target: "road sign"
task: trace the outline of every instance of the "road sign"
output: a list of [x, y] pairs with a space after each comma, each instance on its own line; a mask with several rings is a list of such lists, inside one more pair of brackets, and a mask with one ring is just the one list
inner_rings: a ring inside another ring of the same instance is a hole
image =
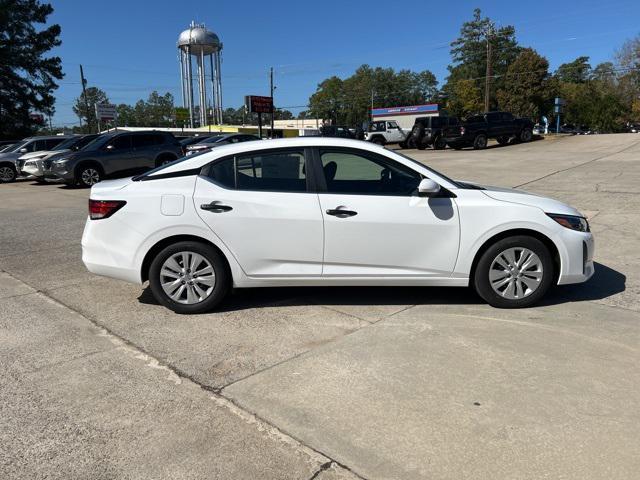
[[245, 97], [245, 104], [247, 109], [249, 113], [271, 113], [273, 108], [273, 98], [266, 96], [257, 96], [249, 95]]
[[95, 104], [96, 117], [100, 121], [111, 121], [117, 119], [116, 105], [103, 103], [101, 104]]

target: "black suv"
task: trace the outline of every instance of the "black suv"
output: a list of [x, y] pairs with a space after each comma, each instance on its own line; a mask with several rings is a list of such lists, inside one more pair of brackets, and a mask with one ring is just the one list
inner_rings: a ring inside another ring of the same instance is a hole
[[423, 150], [430, 145], [435, 149], [444, 149], [446, 146], [446, 137], [450, 136], [459, 130], [460, 123], [458, 117], [440, 116], [430, 116], [426, 117], [420, 117], [416, 119], [407, 142], [408, 147]]
[[447, 136], [446, 141], [448, 145], [455, 149], [460, 149], [467, 146], [471, 146], [475, 149], [482, 149], [486, 148], [489, 138], [495, 138], [500, 145], [506, 145], [513, 137], [517, 141], [524, 142], [528, 142], [532, 140], [533, 136], [533, 123], [530, 119], [524, 118], [517, 118], [508, 112], [488, 112], [483, 114], [471, 116], [461, 126], [458, 131], [453, 131], [452, 134]]
[[73, 152], [59, 157], [44, 166], [44, 174], [45, 178], [62, 180], [69, 185], [74, 185], [78, 184], [89, 187], [105, 178], [110, 176], [140, 173], [177, 159], [183, 156], [182, 147], [171, 133], [158, 131], [124, 132], [120, 131], [103, 134], [78, 152]]

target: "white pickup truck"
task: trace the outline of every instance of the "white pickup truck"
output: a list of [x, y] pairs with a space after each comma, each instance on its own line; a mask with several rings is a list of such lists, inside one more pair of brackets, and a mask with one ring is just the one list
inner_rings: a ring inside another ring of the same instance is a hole
[[365, 140], [381, 145], [392, 144], [400, 144], [401, 148], [405, 146], [404, 143], [409, 132], [405, 132], [397, 123], [398, 122], [392, 120], [390, 121], [375, 121], [370, 123], [368, 130], [365, 134]]

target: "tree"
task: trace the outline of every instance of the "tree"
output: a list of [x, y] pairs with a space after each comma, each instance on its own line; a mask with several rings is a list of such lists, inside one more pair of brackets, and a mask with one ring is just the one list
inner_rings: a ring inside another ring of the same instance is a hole
[[325, 80], [319, 84], [317, 91], [309, 99], [310, 111], [307, 116], [331, 120], [335, 123], [350, 125], [358, 125], [369, 118], [371, 107], [410, 105], [432, 101], [437, 92], [437, 81], [434, 74], [427, 70], [420, 72], [414, 72], [406, 69], [396, 72], [391, 68], [371, 67], [367, 65], [362, 65], [356, 69], [353, 75], [343, 80], [335, 76]]
[[484, 103], [481, 94], [481, 90], [475, 80], [460, 80], [450, 86], [450, 97], [447, 102], [447, 110], [453, 115], [464, 117], [470, 114], [482, 111]]
[[591, 66], [589, 63], [589, 57], [585, 56], [581, 56], [572, 62], [562, 64], [557, 68], [555, 75], [560, 81], [574, 83], [581, 83], [585, 82], [590, 78], [591, 72]]
[[[492, 58], [492, 77], [490, 81], [490, 87], [491, 108], [496, 107], [495, 92], [503, 87], [505, 82], [504, 75], [521, 50], [515, 38], [515, 29], [512, 25], [496, 28], [493, 21], [487, 17], [482, 17], [481, 10], [476, 8], [473, 13], [473, 19], [462, 24], [459, 37], [451, 43], [451, 49], [452, 65], [448, 66], [449, 75], [443, 89], [448, 98], [456, 105], [461, 105], [465, 103], [476, 104], [484, 101], [484, 90], [487, 67], [487, 43], [491, 44]], [[473, 90], [478, 95], [477, 99], [472, 101], [468, 97], [463, 101], [455, 98], [456, 93], [461, 91], [468, 95], [471, 91], [467, 81], [474, 81], [478, 88]], [[466, 81], [462, 87], [456, 84], [461, 81]]]
[[516, 115], [534, 118], [543, 113], [547, 113], [551, 105], [550, 101], [552, 97], [548, 80], [549, 74], [548, 70], [549, 64], [546, 58], [542, 57], [535, 50], [525, 47], [508, 68], [503, 86], [497, 93], [499, 108], [513, 113]]
[[89, 133], [96, 132], [98, 123], [97, 122], [95, 111], [95, 105], [101, 103], [110, 103], [106, 93], [102, 90], [96, 87], [89, 87], [76, 99], [72, 108], [74, 112], [84, 123], [84, 131]]
[[53, 9], [51, 5], [34, 0], [1, 0], [0, 5], [0, 137], [9, 138], [19, 138], [29, 135], [36, 127], [29, 113], [41, 112], [46, 115], [53, 115], [55, 100], [52, 93], [58, 86], [55, 81], [63, 78], [61, 59], [56, 56], [44, 56], [53, 48], [61, 44], [59, 37], [61, 30], [59, 25], [55, 24], [38, 31], [33, 24], [45, 24]]
[[630, 115], [626, 120], [636, 121], [640, 121], [640, 35], [625, 42], [621, 48], [616, 54], [616, 66], [619, 72], [618, 79], [618, 89], [622, 98], [624, 103], [628, 108]]

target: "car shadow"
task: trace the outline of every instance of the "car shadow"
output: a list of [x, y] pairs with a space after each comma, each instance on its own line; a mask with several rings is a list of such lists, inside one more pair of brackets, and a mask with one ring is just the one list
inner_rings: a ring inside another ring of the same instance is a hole
[[[317, 305], [336, 306], [347, 305], [351, 306], [384, 305], [478, 305], [486, 303], [470, 288], [448, 287], [273, 287], [262, 288], [235, 289], [216, 311], [221, 312], [241, 311], [255, 308]], [[619, 272], [597, 262], [594, 275], [587, 283], [554, 287], [537, 306], [548, 306], [574, 302], [600, 300], [621, 292], [625, 290], [626, 277]], [[153, 296], [148, 285], [137, 299], [143, 304], [159, 305]]]

